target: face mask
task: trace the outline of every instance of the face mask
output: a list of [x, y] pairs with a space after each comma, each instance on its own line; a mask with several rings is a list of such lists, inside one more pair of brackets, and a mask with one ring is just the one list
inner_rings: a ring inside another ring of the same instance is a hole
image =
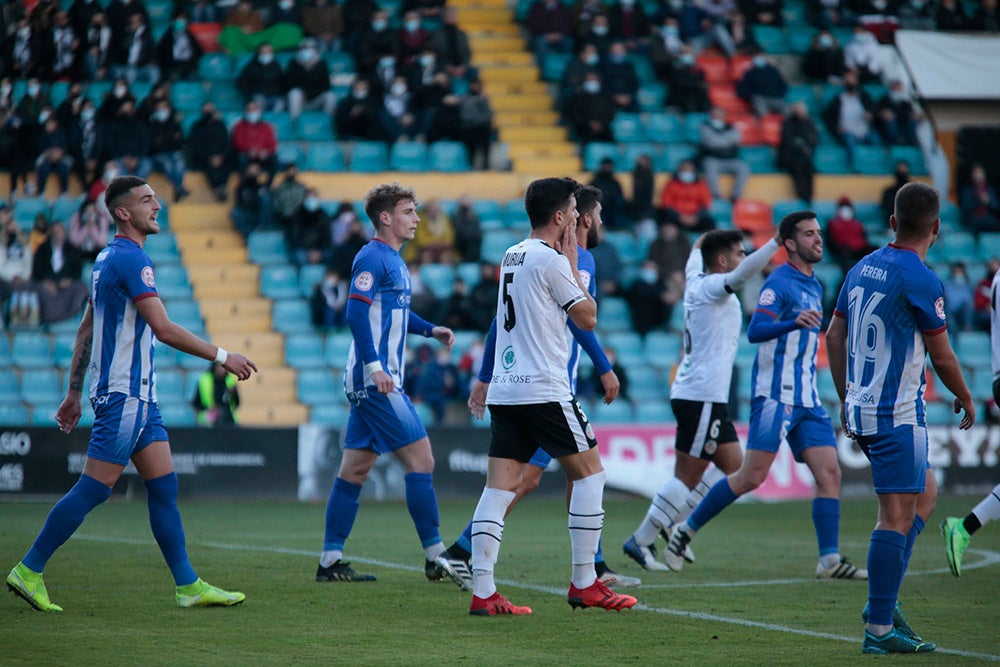
[[19, 29], [17, 33], [21, 38], [25, 39], [29, 37], [31, 33], [30, 27], [24, 27]]
[[114, 96], [117, 98], [122, 98], [127, 94], [128, 90], [126, 86], [115, 86], [114, 91]]
[[759, 68], [766, 66], [768, 63], [767, 58], [762, 56], [758, 56], [753, 59], [753, 65]]
[[0, 96], [5, 97], [9, 96], [12, 92], [12, 84], [4, 84], [0, 86]]
[[181, 19], [177, 19], [179, 20], [175, 20], [173, 24], [175, 31], [180, 32], [185, 30], [186, 26], [186, 21]]
[[396, 96], [403, 96], [407, 91], [406, 84], [402, 83], [394, 83], [391, 88], [391, 93]]
[[679, 37], [679, 31], [678, 27], [673, 25], [664, 26], [663, 30], [664, 34], [669, 37]]
[[695, 57], [689, 53], [684, 53], [680, 59], [681, 63], [687, 66], [693, 65], [695, 61]]
[[884, 0], [873, 0], [872, 5], [876, 10], [880, 11], [884, 11], [887, 6], [887, 2]]
[[266, 65], [272, 63], [274, 59], [274, 55], [271, 53], [265, 53], [267, 52], [258, 54], [258, 59], [261, 64]]
[[390, 56], [388, 57], [384, 57], [379, 60], [379, 67], [383, 69], [387, 69], [393, 67], [395, 63], [395, 58]]
[[86, 108], [81, 111], [80, 116], [82, 120], [88, 122], [92, 120], [95, 116], [95, 112], [93, 108]]
[[595, 35], [602, 36], [607, 35], [608, 31], [608, 27], [603, 25], [596, 25], [592, 27], [592, 31]]
[[723, 119], [714, 118], [709, 121], [713, 127], [717, 129], [722, 129], [725, 125], [725, 120]]
[[41, 111], [38, 118], [40, 124], [44, 124], [51, 116], [51, 113], [48, 111]]
[[434, 56], [429, 54], [424, 55], [420, 56], [420, 64], [426, 67], [429, 67], [433, 65], [435, 60]]
[[626, 59], [625, 54], [610, 54], [609, 59], [612, 63], [619, 64], [624, 63]]
[[925, 4], [924, 0], [910, 0], [910, 4], [913, 8], [918, 10], [923, 8]]
[[653, 284], [658, 278], [658, 271], [653, 268], [645, 268], [640, 270], [639, 274], [639, 278], [645, 283], [649, 284]]
[[261, 117], [261, 111], [250, 111], [246, 113], [245, 117], [248, 122], [253, 123], [260, 121]]
[[29, 96], [35, 97], [39, 94], [41, 89], [39, 84], [29, 84], [26, 89]]
[[377, 32], [383, 32], [387, 27], [387, 21], [380, 19], [372, 22], [372, 29]]
[[293, 0], [282, 0], [279, 4], [280, 8], [287, 11], [293, 8], [294, 4]]
[[588, 65], [593, 66], [598, 64], [599, 58], [597, 54], [588, 54], [585, 58], [584, 62]]
[[684, 5], [683, 0], [670, 0], [669, 5], [673, 10], [678, 11], [682, 9]]
[[838, 207], [838, 216], [842, 219], [848, 220], [853, 219], [853, 209], [849, 206], [845, 205]]
[[300, 61], [305, 62], [311, 62], [316, 55], [316, 51], [310, 48], [306, 48], [299, 51], [299, 57]]
[[834, 45], [834, 41], [832, 36], [828, 35], [820, 35], [818, 42], [821, 47], [825, 48], [829, 48]]
[[104, 181], [109, 182], [118, 176], [117, 171], [113, 169], [109, 169], [104, 172], [102, 177]]
[[623, 7], [630, 8], [634, 5], [635, 0], [620, 0]]
[[588, 93], [595, 94], [600, 92], [601, 86], [599, 82], [595, 81], [587, 81], [583, 83], [583, 90]]
[[320, 205], [318, 198], [312, 197], [307, 197], [304, 201], [303, 205], [306, 210], [311, 212], [315, 212], [319, 209]]
[[170, 116], [170, 110], [166, 109], [162, 109], [155, 112], [154, 117], [158, 122], [165, 122], [169, 120]]
[[409, 32], [416, 32], [420, 27], [420, 21], [416, 20], [409, 20], [405, 22], [405, 29]]
[[695, 173], [690, 171], [683, 171], [685, 172], [680, 172], [678, 176], [680, 181], [687, 184], [693, 183], [696, 179]]
[[365, 88], [360, 90], [355, 90], [353, 94], [355, 99], [362, 100], [366, 99], [368, 95], [368, 92]]

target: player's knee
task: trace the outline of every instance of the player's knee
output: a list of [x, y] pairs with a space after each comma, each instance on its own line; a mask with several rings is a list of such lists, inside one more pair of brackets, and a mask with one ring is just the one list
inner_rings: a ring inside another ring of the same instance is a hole
[[839, 465], [835, 465], [825, 466], [816, 472], [816, 484], [819, 495], [827, 497], [838, 497], [841, 484], [841, 473]]
[[540, 477], [534, 476], [525, 476], [522, 480], [518, 487], [517, 494], [522, 497], [526, 496], [535, 491], [540, 486]]

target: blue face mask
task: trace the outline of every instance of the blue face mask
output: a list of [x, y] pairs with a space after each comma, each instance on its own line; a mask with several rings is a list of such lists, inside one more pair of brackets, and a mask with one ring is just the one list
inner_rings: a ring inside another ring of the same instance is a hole
[[625, 63], [626, 59], [626, 54], [611, 54], [609, 57], [610, 62], [617, 64]]

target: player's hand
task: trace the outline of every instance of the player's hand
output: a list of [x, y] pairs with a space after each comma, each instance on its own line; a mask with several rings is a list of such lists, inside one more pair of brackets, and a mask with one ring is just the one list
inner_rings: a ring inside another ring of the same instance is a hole
[[372, 381], [380, 394], [390, 394], [394, 389], [394, 383], [390, 375], [383, 370], [377, 370], [372, 375]]
[[571, 267], [576, 267], [578, 259], [576, 231], [576, 222], [574, 221], [566, 225], [561, 238], [557, 245], [556, 249], [564, 255], [569, 260]]
[[474, 383], [467, 403], [473, 416], [477, 419], [483, 419], [485, 414], [487, 393], [489, 385], [477, 379]]
[[60, 430], [66, 434], [70, 433], [77, 425], [81, 417], [82, 412], [81, 403], [81, 395], [77, 392], [69, 392], [59, 407], [55, 415], [55, 420]]
[[246, 357], [237, 353], [229, 353], [223, 368], [237, 377], [238, 380], [243, 381], [249, 379], [252, 373], [258, 371], [256, 365]]
[[797, 327], [805, 329], [819, 328], [822, 322], [822, 313], [815, 310], [803, 310], [798, 316], [795, 321]]
[[696, 240], [692, 247], [692, 249], [700, 249], [705, 236], [705, 234], [701, 234]]
[[436, 326], [431, 330], [432, 337], [436, 339], [440, 343], [449, 347], [450, 350], [453, 346], [456, 339], [452, 330], [443, 326]]
[[620, 389], [620, 382], [617, 376], [613, 370], [610, 370], [600, 376], [600, 380], [604, 390], [605, 395], [603, 400], [605, 404], [610, 404], [618, 397]]
[[846, 413], [846, 407], [842, 402], [840, 409], [840, 419], [842, 426], [842, 430], [844, 434], [852, 440], [856, 440], [856, 435], [849, 429]]
[[963, 430], [968, 430], [974, 425], [976, 416], [975, 411], [975, 405], [971, 397], [967, 400], [963, 400], [955, 397], [953, 406], [956, 414], [964, 410], [964, 414], [958, 427]]

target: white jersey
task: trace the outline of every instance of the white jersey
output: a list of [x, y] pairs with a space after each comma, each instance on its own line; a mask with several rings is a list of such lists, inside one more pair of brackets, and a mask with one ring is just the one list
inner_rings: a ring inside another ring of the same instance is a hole
[[992, 363], [992, 375], [995, 380], [1000, 374], [1000, 270], [994, 276], [991, 286], [990, 307], [990, 323]]
[[572, 400], [567, 370], [569, 348], [565, 333], [568, 309], [587, 298], [574, 278], [569, 260], [541, 240], [528, 238], [508, 249], [501, 263], [500, 288], [497, 305], [497, 336], [493, 375], [489, 386], [487, 404], [535, 404]]

